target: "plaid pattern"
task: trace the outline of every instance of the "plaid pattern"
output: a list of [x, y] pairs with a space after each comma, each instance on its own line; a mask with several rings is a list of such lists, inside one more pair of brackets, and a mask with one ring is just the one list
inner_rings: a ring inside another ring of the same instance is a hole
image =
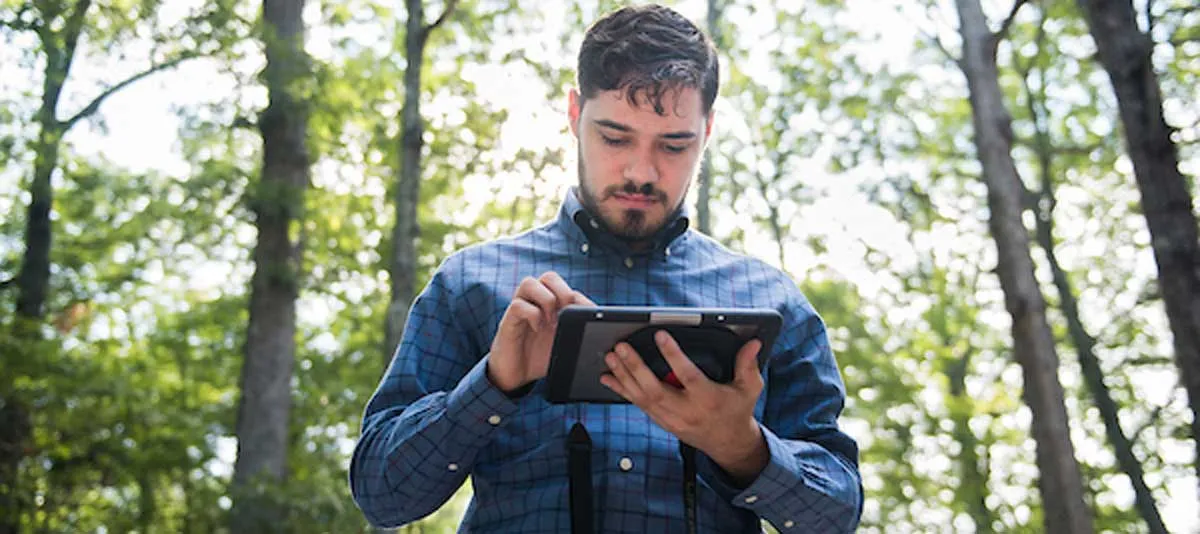
[[750, 486], [739, 490], [703, 452], [698, 454], [698, 526], [701, 532], [760, 532], [760, 517], [784, 532], [848, 532], [856, 527], [863, 507], [857, 444], [836, 426], [846, 393], [821, 320], [788, 276], [763, 262], [731, 252], [705, 236], [688, 229], [685, 213], [667, 226], [653, 249], [636, 255], [620, 241], [598, 229], [571, 190], [555, 221], [526, 233], [466, 248], [448, 258], [414, 303], [398, 351], [366, 410], [350, 469], [350, 483], [355, 500], [371, 524], [396, 527], [435, 512], [471, 474], [475, 492], [459, 532], [561, 533], [570, 531], [566, 441], [572, 423], [582, 421], [593, 438], [593, 477], [599, 533], [682, 532], [685, 527], [679, 442], [632, 405], [551, 405], [543, 399], [540, 380], [527, 395], [511, 400], [486, 378], [486, 353], [513, 292], [522, 278], [553, 270], [599, 305], [770, 307], [783, 313], [784, 325], [765, 370], [766, 386], [756, 408], [770, 452], [770, 464]]

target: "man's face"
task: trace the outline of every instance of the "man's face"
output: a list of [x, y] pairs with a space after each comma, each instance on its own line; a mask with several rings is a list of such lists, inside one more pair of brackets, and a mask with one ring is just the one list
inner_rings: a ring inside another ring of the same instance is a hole
[[656, 114], [651, 103], [640, 98], [638, 107], [631, 106], [622, 90], [600, 92], [584, 103], [576, 89], [570, 93], [569, 116], [571, 130], [578, 140], [580, 201], [593, 215], [598, 216], [610, 232], [629, 241], [642, 241], [657, 232], [682, 203], [707, 141], [711, 126], [711, 115], [703, 112], [699, 90], [684, 88], [678, 91], [666, 91], [661, 102], [665, 115]]

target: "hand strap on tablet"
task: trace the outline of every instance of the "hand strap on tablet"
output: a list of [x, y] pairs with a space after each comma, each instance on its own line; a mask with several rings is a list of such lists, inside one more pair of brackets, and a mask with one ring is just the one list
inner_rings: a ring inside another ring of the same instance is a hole
[[567, 445], [568, 453], [569, 493], [571, 520], [571, 534], [592, 534], [594, 530], [593, 523], [593, 509], [591, 463], [592, 442], [586, 429], [582, 423], [576, 422], [571, 428]]

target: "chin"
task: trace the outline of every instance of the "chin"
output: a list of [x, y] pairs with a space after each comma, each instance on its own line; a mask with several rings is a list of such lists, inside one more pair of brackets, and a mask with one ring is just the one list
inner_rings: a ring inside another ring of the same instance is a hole
[[[661, 216], [654, 216], [642, 210], [626, 210], [615, 213], [606, 222], [617, 236], [627, 240], [640, 240], [649, 238], [660, 230], [664, 222]], [[637, 211], [640, 215], [631, 215], [631, 211]], [[634, 217], [641, 220], [629, 220]]]

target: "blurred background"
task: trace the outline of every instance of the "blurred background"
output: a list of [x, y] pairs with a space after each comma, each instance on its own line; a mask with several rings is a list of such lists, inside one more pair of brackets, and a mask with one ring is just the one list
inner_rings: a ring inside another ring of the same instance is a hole
[[[564, 112], [585, 25], [624, 2], [585, 0], [340, 1], [162, 0], [0, 0], [0, 533], [251, 532], [328, 532], [371, 531], [350, 499], [346, 471], [363, 408], [386, 367], [410, 302], [442, 259], [461, 246], [533, 227], [553, 215], [576, 174], [576, 157]], [[696, 228], [789, 272], [825, 319], [848, 391], [843, 427], [860, 442], [866, 501], [861, 532], [1200, 532], [1194, 411], [1200, 400], [1200, 266], [1193, 201], [1200, 164], [1200, 9], [1191, 0], [1099, 1], [682, 0], [668, 3], [708, 30], [721, 50], [722, 78], [714, 140], [688, 200]], [[453, 532], [471, 494], [469, 483], [440, 511], [401, 532]]]

